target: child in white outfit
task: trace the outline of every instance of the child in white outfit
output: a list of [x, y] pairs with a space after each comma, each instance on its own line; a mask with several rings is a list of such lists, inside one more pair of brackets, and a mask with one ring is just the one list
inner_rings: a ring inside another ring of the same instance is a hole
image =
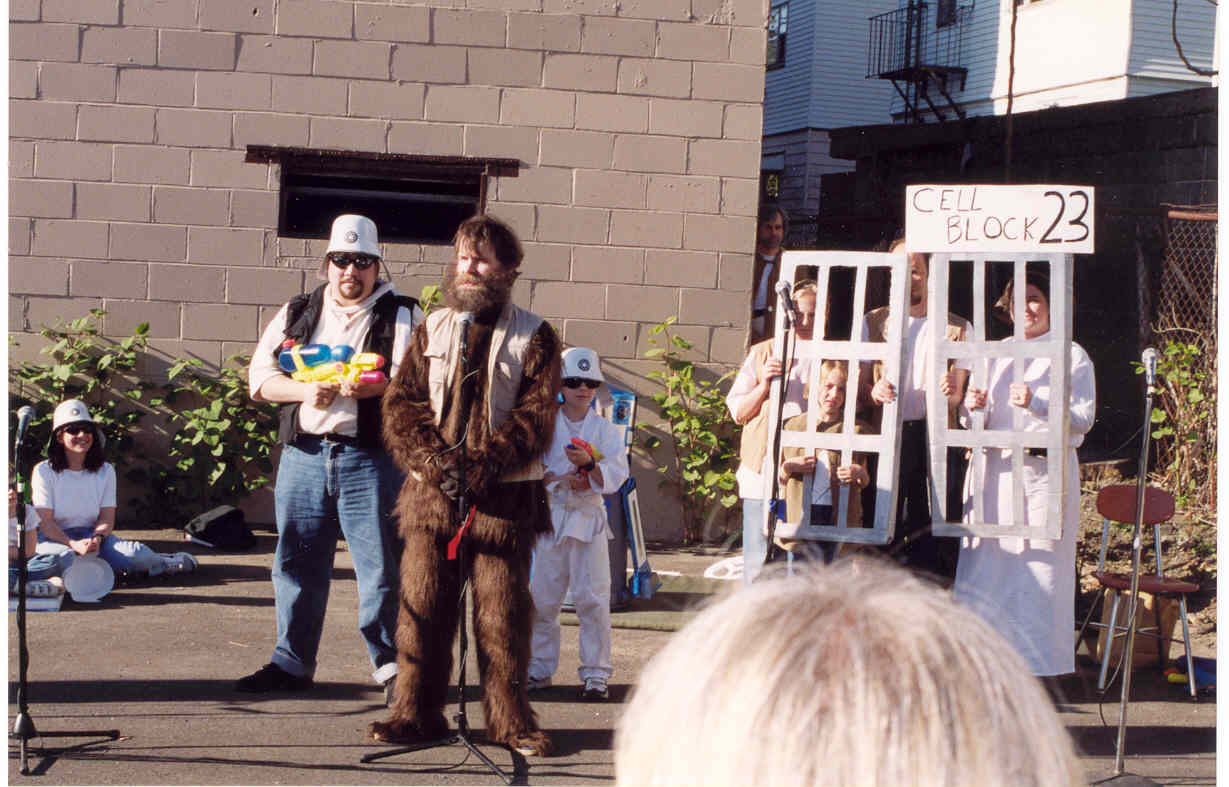
[[[610, 578], [608, 540], [612, 539], [602, 495], [618, 491], [630, 473], [620, 430], [590, 407], [603, 378], [596, 353], [586, 348], [571, 348], [562, 353], [563, 404], [557, 414], [553, 442], [543, 461], [554, 533], [541, 536], [535, 545], [531, 590], [534, 604], [529, 689], [547, 688], [559, 662], [561, 629], [557, 618], [569, 585], [579, 621], [580, 678], [584, 700], [606, 700], [611, 664]], [[598, 458], [573, 442], [574, 437], [596, 449]]]

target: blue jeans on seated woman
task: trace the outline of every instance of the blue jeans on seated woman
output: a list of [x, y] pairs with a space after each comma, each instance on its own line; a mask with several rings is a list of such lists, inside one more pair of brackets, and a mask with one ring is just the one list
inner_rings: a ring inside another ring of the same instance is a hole
[[[36, 554], [27, 559], [27, 581], [43, 580], [60, 575], [59, 562], [54, 555]], [[9, 569], [9, 594], [15, 594], [18, 588], [19, 570], [16, 565], [10, 564]]]
[[[162, 557], [147, 546], [140, 542], [120, 538], [112, 534], [104, 539], [97, 554], [108, 563], [116, 574], [125, 573], [148, 573], [153, 576], [162, 573], [165, 563]], [[76, 555], [68, 545], [46, 540], [40, 530], [36, 556], [48, 555], [54, 558], [58, 569], [55, 573], [62, 574], [71, 564]], [[65, 535], [72, 540], [90, 538], [95, 530], [93, 526], [65, 529]]]

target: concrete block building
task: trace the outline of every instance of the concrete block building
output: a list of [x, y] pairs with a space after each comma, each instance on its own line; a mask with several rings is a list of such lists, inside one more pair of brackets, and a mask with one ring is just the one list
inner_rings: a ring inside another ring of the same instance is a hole
[[[154, 349], [165, 359], [192, 355], [216, 367], [232, 354], [250, 352], [262, 328], [288, 297], [313, 287], [332, 214], [356, 207], [375, 215], [393, 280], [408, 295], [441, 281], [456, 221], [482, 208], [508, 221], [525, 241], [526, 257], [515, 300], [548, 318], [569, 345], [589, 345], [603, 355], [611, 382], [644, 395], [655, 388], [645, 375], [658, 364], [644, 359], [648, 327], [675, 315], [699, 362], [723, 368], [741, 360], [757, 210], [768, 0], [199, 0], [14, 0], [10, 5], [10, 115], [9, 322], [11, 363], [37, 355], [39, 326], [104, 308], [104, 334], [121, 337], [148, 321]], [[676, 537], [678, 516], [658, 489], [652, 465], [636, 463], [648, 536]]]

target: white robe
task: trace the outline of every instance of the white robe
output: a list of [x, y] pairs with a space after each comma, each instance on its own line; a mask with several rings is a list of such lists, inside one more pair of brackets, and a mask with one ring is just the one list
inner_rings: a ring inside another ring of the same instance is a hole
[[[976, 610], [1019, 651], [1036, 676], [1057, 675], [1074, 671], [1074, 617], [1075, 561], [1079, 527], [1079, 468], [1075, 451], [1094, 422], [1096, 402], [1094, 367], [1082, 346], [1071, 344], [1070, 426], [1062, 538], [1058, 540], [1013, 538], [962, 538], [953, 594], [957, 600]], [[986, 451], [985, 462], [983, 498], [986, 521], [1011, 522], [1013, 489], [1010, 452]], [[986, 429], [1012, 429], [1012, 409], [1008, 395], [1012, 377], [1012, 359], [998, 359], [991, 370], [986, 407]], [[1049, 360], [1035, 358], [1027, 363], [1024, 380], [1034, 396], [1020, 419], [1024, 431], [1044, 429], [1049, 396]], [[1044, 524], [1048, 482], [1045, 457], [1025, 457], [1023, 493], [1030, 527]], [[965, 521], [971, 520], [973, 468], [971, 464], [965, 481]]]
[[564, 451], [573, 436], [586, 440], [604, 455], [598, 463], [603, 481], [599, 487], [591, 475], [589, 488], [573, 491], [567, 481], [555, 481], [547, 485], [554, 534], [544, 534], [536, 541], [530, 589], [534, 604], [531, 635], [530, 678], [541, 679], [552, 676], [558, 667], [561, 632], [558, 616], [569, 586], [579, 622], [579, 677], [582, 682], [592, 677], [608, 681], [612, 672], [611, 649], [609, 540], [614, 537], [609, 528], [602, 495], [615, 493], [629, 476], [629, 466], [622, 431], [591, 409], [580, 423], [571, 422], [560, 409], [556, 417], [553, 441], [544, 458], [546, 472], [564, 476], [576, 470]]

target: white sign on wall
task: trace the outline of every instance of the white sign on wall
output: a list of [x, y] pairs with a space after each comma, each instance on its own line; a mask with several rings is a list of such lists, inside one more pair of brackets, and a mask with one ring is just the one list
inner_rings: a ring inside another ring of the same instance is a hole
[[906, 235], [910, 252], [1040, 252], [1051, 254], [1094, 253], [1094, 188], [1087, 186], [1044, 185], [940, 185], [908, 185], [906, 193]]

